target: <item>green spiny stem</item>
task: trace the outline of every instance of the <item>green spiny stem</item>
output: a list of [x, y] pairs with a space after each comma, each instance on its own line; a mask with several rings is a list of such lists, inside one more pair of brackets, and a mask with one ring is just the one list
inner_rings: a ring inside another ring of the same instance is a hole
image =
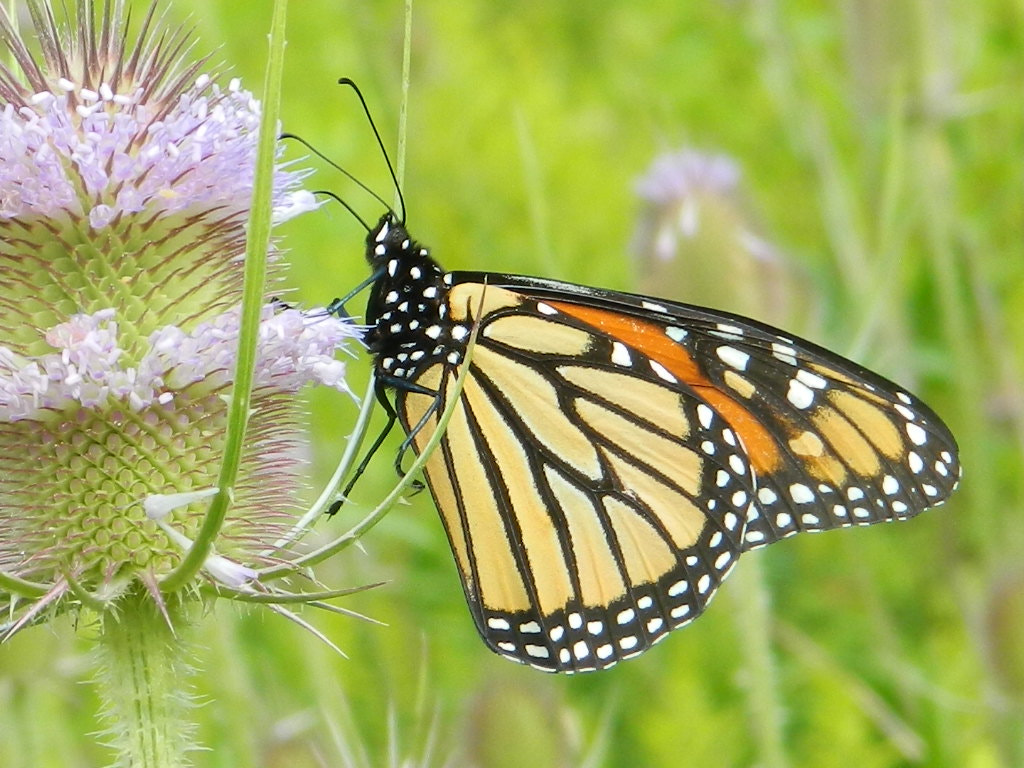
[[134, 768], [174, 768], [190, 764], [185, 755], [194, 747], [192, 737], [194, 728], [190, 714], [193, 704], [188, 689], [191, 667], [188, 661], [189, 651], [179, 633], [187, 623], [184, 612], [168, 605], [169, 617], [176, 622], [174, 631], [152, 600], [144, 591], [140, 590], [122, 599], [116, 618], [108, 612], [104, 619], [98, 645], [99, 661], [96, 681], [104, 706], [107, 740], [119, 754], [116, 765]]

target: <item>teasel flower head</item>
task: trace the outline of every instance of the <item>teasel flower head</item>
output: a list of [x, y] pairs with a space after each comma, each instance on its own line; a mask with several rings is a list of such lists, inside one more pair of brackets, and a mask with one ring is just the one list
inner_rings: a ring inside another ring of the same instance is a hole
[[[244, 256], [261, 106], [236, 80], [226, 81], [202, 59], [189, 61], [190, 35], [168, 24], [152, 3], [130, 36], [123, 0], [81, 0], [72, 19], [45, 0], [29, 0], [31, 27], [19, 34], [12, 19], [0, 9], [0, 65], [0, 576], [9, 600], [6, 633], [65, 609], [116, 605], [119, 595], [143, 588], [158, 598], [161, 579], [178, 566], [203, 521], [220, 467], [239, 330]], [[236, 587], [250, 581], [294, 516], [301, 467], [296, 391], [309, 382], [346, 390], [344, 365], [334, 352], [356, 334], [352, 327], [320, 312], [301, 312], [271, 298], [281, 291], [281, 262], [271, 248], [267, 297], [260, 324], [252, 404], [239, 475], [231, 506], [200, 577]], [[316, 207], [311, 194], [302, 190], [303, 172], [278, 163], [273, 184], [275, 222]]]
[[744, 190], [742, 173], [738, 161], [727, 155], [686, 148], [658, 155], [635, 185], [642, 206], [632, 246], [640, 290], [757, 316], [773, 322], [793, 321], [793, 276], [781, 254], [762, 233]]

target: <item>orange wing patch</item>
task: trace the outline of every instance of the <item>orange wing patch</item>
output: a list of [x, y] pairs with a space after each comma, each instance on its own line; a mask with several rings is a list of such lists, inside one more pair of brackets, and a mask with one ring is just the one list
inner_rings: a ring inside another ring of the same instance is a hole
[[746, 408], [721, 390], [704, 375], [696, 362], [684, 347], [666, 336], [663, 328], [634, 317], [609, 311], [560, 302], [545, 302], [555, 309], [588, 324], [638, 350], [661, 365], [679, 380], [693, 388], [725, 419], [740, 438], [756, 471], [762, 474], [771, 474], [781, 466], [780, 448], [775, 439], [762, 423]]

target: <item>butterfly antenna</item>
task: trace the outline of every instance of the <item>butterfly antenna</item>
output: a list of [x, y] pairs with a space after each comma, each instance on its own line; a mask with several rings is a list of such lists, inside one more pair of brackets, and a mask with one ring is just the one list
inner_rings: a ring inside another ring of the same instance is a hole
[[[291, 139], [300, 143], [315, 155], [343, 174], [385, 207], [390, 210], [390, 206], [377, 194], [348, 171], [326, 156], [307, 141], [294, 133], [284, 132], [279, 135], [279, 140]], [[341, 203], [351, 211], [352, 210], [347, 204]], [[334, 196], [340, 203], [340, 199]]]
[[316, 190], [311, 193], [314, 195], [322, 195], [331, 198], [340, 204], [369, 232], [371, 228], [361, 216], [346, 202], [335, 193], [329, 190]]
[[355, 93], [360, 101], [365, 115], [370, 125], [386, 163], [395, 187], [398, 196], [401, 209], [400, 221], [404, 224], [406, 219], [406, 207], [404, 197], [395, 171], [379, 132], [376, 126], [364, 97], [355, 82], [351, 78], [344, 77], [339, 79], [338, 83], [351, 88]]

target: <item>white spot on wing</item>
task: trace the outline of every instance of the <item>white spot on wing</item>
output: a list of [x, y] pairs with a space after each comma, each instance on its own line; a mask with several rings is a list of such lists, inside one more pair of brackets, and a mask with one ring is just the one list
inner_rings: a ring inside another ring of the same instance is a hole
[[910, 422], [916, 418], [916, 414], [912, 410], [901, 404], [898, 403], [894, 405], [894, 409], [899, 413], [906, 419]]
[[814, 389], [823, 389], [827, 386], [827, 382], [823, 377], [804, 369], [797, 370], [796, 378], [802, 383]]
[[787, 398], [791, 404], [800, 409], [805, 409], [811, 406], [814, 400], [814, 393], [810, 388], [801, 382], [791, 378]]
[[611, 359], [613, 363], [621, 366], [628, 367], [632, 365], [632, 359], [628, 349], [623, 343], [615, 341], [617, 342], [613, 342]]
[[748, 354], [731, 346], [724, 345], [717, 347], [716, 352], [717, 356], [727, 365], [737, 370], [745, 371], [750, 359]]
[[702, 403], [697, 405], [697, 413], [701, 426], [705, 428], [705, 429], [710, 428], [714, 415], [712, 409], [708, 406]]
[[773, 342], [772, 347], [773, 356], [777, 359], [791, 365], [796, 365], [795, 351], [793, 348], [786, 345]]
[[920, 446], [924, 444], [927, 440], [927, 434], [923, 428], [916, 424], [912, 423], [908, 423], [906, 426], [907, 435], [914, 444]]
[[673, 374], [669, 372], [666, 368], [656, 361], [650, 359], [649, 364], [653, 372], [660, 378], [670, 383], [676, 383], [677, 379]]
[[794, 502], [800, 504], [804, 504], [811, 503], [815, 500], [815, 496], [812, 490], [806, 485], [799, 483], [795, 483], [790, 486], [790, 494]]

